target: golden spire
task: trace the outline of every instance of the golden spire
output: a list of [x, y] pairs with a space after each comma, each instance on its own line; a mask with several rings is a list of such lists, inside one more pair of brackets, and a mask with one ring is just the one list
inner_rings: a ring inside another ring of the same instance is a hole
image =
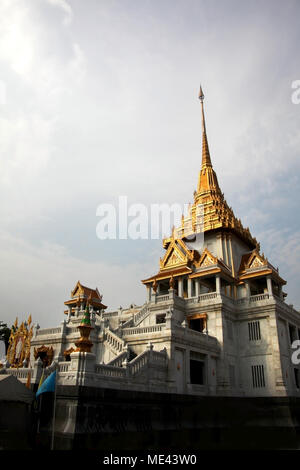
[[198, 199], [199, 195], [204, 192], [214, 190], [220, 192], [217, 177], [212, 167], [206, 132], [206, 129], [203, 103], [204, 97], [203, 90], [200, 84], [200, 89], [198, 97], [201, 103], [202, 119], [202, 164], [201, 169], [199, 173], [198, 184], [196, 195], [196, 199]]
[[209, 150], [206, 132], [205, 118], [204, 111], [204, 104], [203, 106], [204, 96], [203, 91], [201, 86], [200, 84], [200, 88], [198, 97], [201, 103], [202, 119], [202, 169], [209, 166], [212, 167]]

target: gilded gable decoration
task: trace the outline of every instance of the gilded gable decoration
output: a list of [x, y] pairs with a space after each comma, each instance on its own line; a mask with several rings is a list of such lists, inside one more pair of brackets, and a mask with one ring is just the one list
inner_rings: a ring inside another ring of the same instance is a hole
[[18, 327], [18, 318], [16, 318], [15, 322], [11, 329], [11, 332], [9, 340], [9, 344], [7, 352], [7, 359], [11, 366], [11, 367], [16, 368], [22, 367], [25, 359], [28, 363], [30, 359], [30, 351], [31, 339], [33, 335], [33, 329], [32, 320], [30, 315], [27, 321], [23, 322]]
[[168, 269], [177, 267], [186, 266], [195, 259], [195, 255], [194, 250], [190, 250], [186, 245], [183, 240], [172, 237], [168, 240], [167, 248], [167, 250], [163, 259], [160, 259], [160, 270]]
[[34, 348], [34, 357], [36, 361], [39, 357], [41, 359], [43, 363], [43, 367], [47, 367], [51, 365], [53, 358], [54, 353], [52, 345], [51, 347], [48, 347], [44, 345], [40, 346], [42, 347]]
[[198, 263], [197, 262], [197, 267], [201, 268], [204, 267], [216, 265], [218, 263], [218, 259], [214, 256], [211, 253], [206, 247], [202, 253], [202, 254]]

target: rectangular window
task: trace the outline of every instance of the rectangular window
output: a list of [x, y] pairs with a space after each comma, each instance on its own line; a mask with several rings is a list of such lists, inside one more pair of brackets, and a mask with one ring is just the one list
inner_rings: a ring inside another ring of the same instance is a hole
[[252, 372], [252, 383], [254, 388], [261, 388], [265, 387], [265, 383], [264, 366], [262, 365], [253, 365], [255, 366], [251, 366]]
[[190, 362], [190, 383], [192, 384], [196, 384], [203, 385], [204, 383], [204, 367], [205, 365], [203, 361], [200, 361], [191, 359]]
[[156, 315], [156, 324], [161, 324], [166, 322], [166, 314], [158, 314], [160, 315]]
[[248, 322], [248, 327], [249, 341], [256, 341], [261, 340], [260, 321], [254, 321], [252, 322]]
[[205, 327], [205, 319], [203, 318], [194, 318], [190, 319], [189, 320], [189, 328], [196, 331], [200, 332], [204, 332], [203, 331]]

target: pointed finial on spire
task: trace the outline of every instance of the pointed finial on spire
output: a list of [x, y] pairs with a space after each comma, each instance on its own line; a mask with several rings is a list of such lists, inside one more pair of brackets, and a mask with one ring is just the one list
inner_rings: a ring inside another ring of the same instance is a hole
[[203, 101], [204, 100], [204, 96], [201, 84], [200, 83], [200, 88], [198, 97], [200, 101]]
[[203, 103], [204, 99], [204, 95], [201, 84], [200, 83], [200, 88], [198, 97], [201, 103], [202, 117], [202, 168], [209, 166], [212, 167], [209, 150], [206, 132], [205, 118], [204, 113], [204, 107]]

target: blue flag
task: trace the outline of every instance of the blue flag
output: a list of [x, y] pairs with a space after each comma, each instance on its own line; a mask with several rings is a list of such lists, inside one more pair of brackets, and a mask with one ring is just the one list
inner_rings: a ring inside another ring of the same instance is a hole
[[52, 372], [50, 376], [48, 376], [38, 389], [36, 396], [37, 397], [41, 394], [47, 392], [53, 392], [55, 391], [56, 375], [56, 370], [53, 372]]

